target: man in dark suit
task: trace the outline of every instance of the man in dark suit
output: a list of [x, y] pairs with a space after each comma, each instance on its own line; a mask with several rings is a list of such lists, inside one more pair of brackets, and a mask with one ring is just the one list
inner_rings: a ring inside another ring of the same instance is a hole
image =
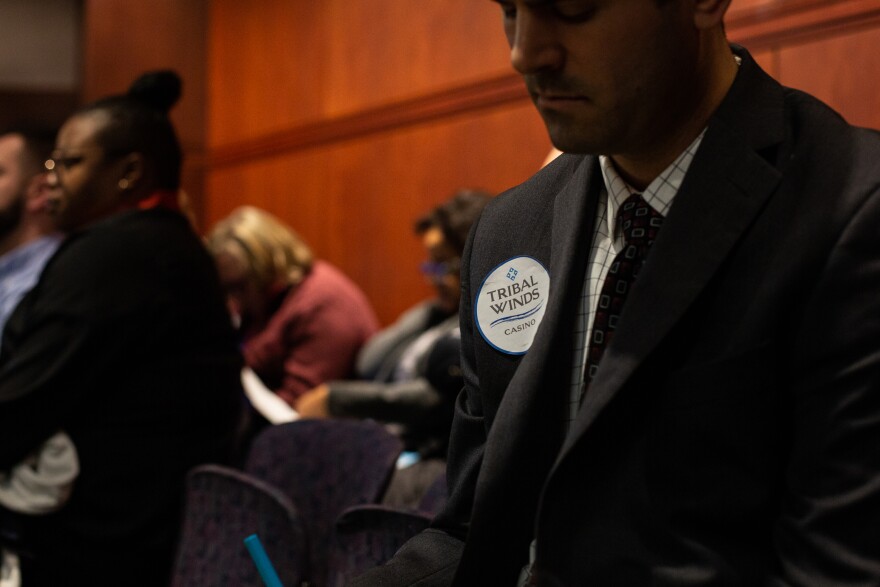
[[741, 49], [728, 47], [721, 22], [730, 0], [500, 0], [514, 65], [522, 74], [555, 144], [567, 154], [489, 205], [470, 238], [463, 260], [462, 340], [465, 387], [458, 400], [449, 458], [450, 501], [431, 528], [410, 541], [389, 564], [363, 576], [356, 585], [836, 585], [880, 585], [880, 164], [880, 136], [848, 126], [836, 113], [806, 94], [779, 86]]

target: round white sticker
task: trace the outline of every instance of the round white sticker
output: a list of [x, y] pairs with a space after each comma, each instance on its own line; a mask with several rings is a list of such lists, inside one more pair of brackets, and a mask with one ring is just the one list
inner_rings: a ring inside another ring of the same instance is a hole
[[487, 343], [496, 349], [507, 354], [520, 355], [526, 353], [532, 344], [537, 329], [544, 315], [549, 295], [550, 277], [543, 265], [532, 257], [520, 256], [505, 261], [492, 270], [484, 280], [476, 297], [474, 307], [475, 322], [480, 333]]

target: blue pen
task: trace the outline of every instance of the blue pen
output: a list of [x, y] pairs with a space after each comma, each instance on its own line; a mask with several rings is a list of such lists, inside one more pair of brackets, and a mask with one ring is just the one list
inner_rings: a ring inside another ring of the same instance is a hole
[[266, 587], [283, 587], [282, 583], [258, 537], [255, 533], [244, 538], [244, 543], [249, 552]]

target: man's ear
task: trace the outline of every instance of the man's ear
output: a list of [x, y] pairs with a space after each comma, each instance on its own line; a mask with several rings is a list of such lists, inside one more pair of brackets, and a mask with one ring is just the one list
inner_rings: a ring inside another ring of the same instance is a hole
[[722, 26], [724, 17], [729, 7], [731, 0], [693, 0], [694, 22], [697, 29], [704, 30]]
[[142, 154], [134, 152], [125, 156], [120, 163], [121, 167], [121, 175], [119, 181], [119, 186], [124, 192], [135, 188], [144, 176], [145, 160]]
[[51, 194], [57, 188], [49, 181], [49, 173], [37, 173], [29, 182], [26, 190], [25, 205], [28, 212], [34, 213], [46, 211], [48, 207], [48, 202], [52, 199]]

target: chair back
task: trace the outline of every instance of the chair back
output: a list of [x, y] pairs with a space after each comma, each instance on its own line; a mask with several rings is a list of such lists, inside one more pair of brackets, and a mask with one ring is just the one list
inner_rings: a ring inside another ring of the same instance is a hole
[[395, 554], [406, 541], [428, 527], [432, 516], [423, 513], [396, 509], [380, 505], [364, 505], [347, 508], [337, 521], [331, 547], [327, 587], [343, 587], [353, 578], [370, 569], [384, 564]]
[[202, 465], [191, 470], [187, 477], [184, 519], [172, 581], [172, 587], [227, 587], [231, 585], [261, 587], [263, 584], [256, 567], [243, 542], [248, 535], [257, 533], [283, 584], [290, 587], [297, 587], [303, 583], [308, 554], [306, 537], [301, 518], [289, 500], [276, 489], [239, 471], [216, 465]]
[[245, 466], [246, 472], [273, 485], [288, 497], [303, 517], [310, 548], [308, 580], [316, 587], [321, 587], [326, 580], [329, 545], [336, 519], [347, 507], [378, 502], [386, 490], [397, 459], [402, 449], [401, 441], [376, 422], [348, 420], [300, 420], [266, 428], [254, 439]]
[[419, 512], [434, 516], [444, 507], [448, 497], [448, 490], [445, 470], [439, 474], [427, 489], [420, 500], [417, 509]]

